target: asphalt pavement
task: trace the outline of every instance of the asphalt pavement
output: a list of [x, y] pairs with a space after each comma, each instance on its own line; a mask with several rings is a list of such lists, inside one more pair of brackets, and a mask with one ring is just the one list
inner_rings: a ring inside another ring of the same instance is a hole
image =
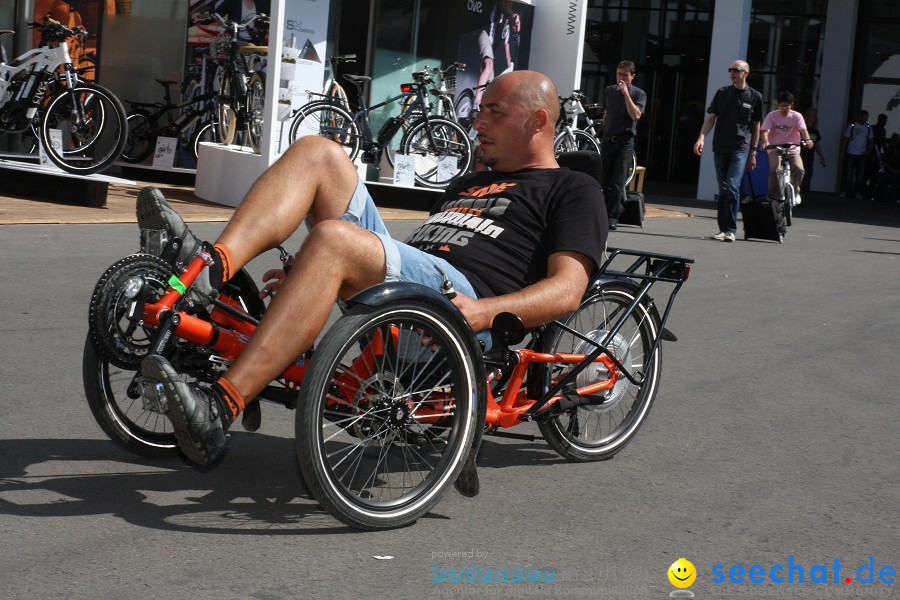
[[[92, 599], [369, 598], [414, 599], [441, 597], [663, 599], [675, 590], [666, 571], [681, 556], [696, 566], [697, 578], [689, 587], [696, 598], [883, 597], [900, 595], [891, 575], [900, 568], [898, 507], [900, 275], [900, 206], [809, 195], [783, 244], [760, 241], [717, 242], [713, 204], [690, 199], [648, 197], [651, 205], [691, 216], [647, 219], [644, 228], [622, 227], [610, 235], [612, 245], [695, 257], [693, 273], [677, 298], [669, 326], [680, 340], [664, 345], [662, 384], [651, 413], [632, 443], [611, 461], [581, 464], [563, 461], [544, 443], [487, 437], [480, 460], [481, 494], [470, 500], [450, 491], [431, 513], [412, 526], [390, 532], [360, 533], [344, 527], [317, 506], [299, 478], [293, 443], [293, 412], [265, 404], [262, 429], [252, 434], [236, 428], [226, 460], [209, 474], [198, 473], [176, 459], [150, 460], [128, 455], [108, 441], [85, 404], [81, 365], [89, 297], [99, 275], [115, 260], [139, 248], [134, 224], [0, 225], [0, 406], [0, 597], [12, 599], [55, 598]], [[201, 237], [212, 240], [224, 224], [210, 221], [192, 226]], [[255, 278], [278, 261], [274, 252], [248, 265]], [[402, 238], [419, 220], [388, 220], [389, 230]], [[502, 571], [532, 581], [493, 581]]]

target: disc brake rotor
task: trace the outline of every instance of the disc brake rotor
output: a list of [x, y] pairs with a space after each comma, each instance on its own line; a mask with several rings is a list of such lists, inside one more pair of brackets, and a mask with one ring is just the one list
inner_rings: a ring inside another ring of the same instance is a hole
[[[616, 407], [625, 395], [631, 384], [623, 375], [620, 374], [612, 389], [604, 390], [598, 394], [606, 397], [603, 403], [595, 405], [585, 405], [580, 408], [593, 412], [607, 412]], [[610, 374], [603, 362], [593, 362], [576, 376], [576, 386], [580, 388], [610, 379]], [[616, 334], [606, 347], [615, 358], [626, 367], [630, 366], [631, 358], [631, 351], [627, 340], [620, 334]], [[572, 352], [576, 354], [591, 354], [608, 334], [607, 330], [600, 329], [589, 332], [586, 336], [596, 344], [581, 340]]]

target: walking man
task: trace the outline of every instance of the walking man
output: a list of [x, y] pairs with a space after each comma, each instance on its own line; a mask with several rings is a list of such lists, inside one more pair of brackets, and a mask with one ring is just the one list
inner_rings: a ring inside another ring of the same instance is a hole
[[618, 220], [624, 208], [627, 169], [634, 151], [634, 138], [636, 134], [637, 122], [642, 116], [646, 103], [646, 93], [632, 84], [635, 74], [635, 64], [630, 61], [621, 61], [616, 68], [616, 84], [604, 88], [605, 106], [602, 118], [603, 122], [603, 137], [601, 143], [601, 183], [605, 198], [610, 229], [616, 229]]
[[756, 165], [755, 149], [758, 143], [763, 103], [761, 94], [746, 83], [750, 68], [746, 61], [736, 59], [728, 69], [732, 84], [718, 89], [707, 110], [708, 114], [694, 147], [695, 154], [701, 156], [705, 143], [705, 139], [711, 129], [715, 126], [713, 145], [714, 160], [718, 184], [718, 221], [719, 233], [712, 237], [717, 240], [733, 242], [736, 238], [740, 185], [744, 170], [752, 171]]
[[845, 187], [839, 196], [844, 197], [848, 194], [852, 194], [858, 199], [862, 199], [863, 185], [865, 181], [867, 158], [874, 146], [874, 134], [871, 127], [868, 123], [869, 113], [865, 110], [860, 110], [856, 123], [851, 123], [846, 129], [841, 141], [840, 155], [844, 158], [845, 174]]

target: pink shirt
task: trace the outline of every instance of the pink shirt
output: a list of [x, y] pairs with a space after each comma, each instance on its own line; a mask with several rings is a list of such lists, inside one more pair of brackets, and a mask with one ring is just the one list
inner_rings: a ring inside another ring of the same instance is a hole
[[[802, 114], [791, 109], [787, 116], [783, 117], [777, 109], [767, 114], [760, 128], [762, 131], [768, 131], [768, 143], [772, 145], [790, 143], [799, 143], [801, 140], [800, 129], [806, 129], [805, 121]], [[801, 148], [795, 147], [790, 150], [790, 154], [799, 154]]]

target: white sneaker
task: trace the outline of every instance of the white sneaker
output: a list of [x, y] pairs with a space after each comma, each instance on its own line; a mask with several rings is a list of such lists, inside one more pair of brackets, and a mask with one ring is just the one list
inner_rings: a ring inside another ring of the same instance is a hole
[[719, 232], [719, 233], [713, 236], [712, 235], [712, 239], [719, 241], [724, 241], [726, 238], [728, 234], [725, 232]]
[[736, 237], [735, 233], [731, 232], [727, 232], [724, 237], [724, 241], [729, 242], [734, 242], [736, 241]]

